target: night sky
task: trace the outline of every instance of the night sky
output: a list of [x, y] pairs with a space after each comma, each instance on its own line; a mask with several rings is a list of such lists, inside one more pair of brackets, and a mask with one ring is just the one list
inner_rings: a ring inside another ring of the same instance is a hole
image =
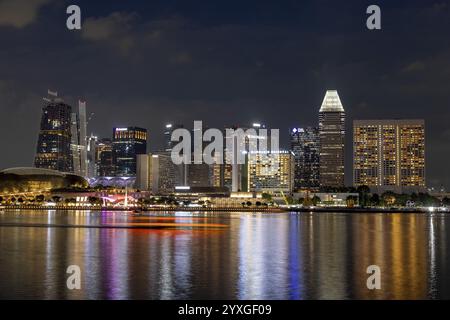
[[[427, 159], [427, 182], [429, 186], [445, 186], [450, 190], [450, 1], [441, 0], [405, 1], [260, 1], [172, 1], [128, 1], [0, 0], [0, 168], [32, 165], [37, 139], [43, 97], [49, 89], [58, 91], [68, 104], [75, 105], [78, 98], [87, 99], [89, 112], [95, 113], [87, 129], [100, 137], [110, 137], [114, 126], [141, 126], [149, 129], [151, 151], [162, 146], [164, 124], [168, 121], [192, 126], [194, 120], [202, 120], [206, 126], [220, 128], [232, 124], [244, 124], [260, 121], [272, 128], [279, 128], [287, 147], [288, 127], [317, 125], [319, 108], [326, 89], [337, 89], [347, 114], [346, 181], [351, 184], [351, 135], [353, 119], [403, 118], [422, 118], [426, 119]], [[66, 27], [66, 6], [77, 3], [82, 9], [82, 31], [69, 31]], [[382, 30], [372, 32], [366, 28], [366, 7], [377, 3], [382, 9]]]

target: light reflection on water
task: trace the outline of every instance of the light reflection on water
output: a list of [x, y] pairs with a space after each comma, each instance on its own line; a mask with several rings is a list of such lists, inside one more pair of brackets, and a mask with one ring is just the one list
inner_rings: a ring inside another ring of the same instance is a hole
[[[0, 214], [0, 298], [5, 299], [223, 299], [407, 299], [450, 298], [450, 261], [448, 252], [450, 217], [443, 214], [412, 214], [276, 213], [272, 214], [262, 213], [153, 213], [143, 216], [135, 216], [121, 212], [101, 212], [13, 211]], [[44, 225], [121, 225], [126, 224], [176, 223], [185, 227], [177, 228], [172, 227], [145, 229], [81, 228], [52, 228]], [[82, 289], [70, 291], [66, 287], [66, 268], [73, 264], [80, 265], [82, 272]], [[382, 267], [381, 290], [368, 290], [366, 286], [366, 267], [374, 264]], [[42, 224], [34, 227], [5, 226], [12, 223]], [[224, 224], [225, 228], [213, 227]]]

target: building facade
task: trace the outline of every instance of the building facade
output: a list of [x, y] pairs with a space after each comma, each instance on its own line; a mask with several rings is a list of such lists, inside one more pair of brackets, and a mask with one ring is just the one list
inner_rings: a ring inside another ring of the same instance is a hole
[[294, 190], [305, 189], [318, 188], [320, 184], [319, 177], [320, 164], [319, 159], [320, 147], [319, 128], [307, 127], [305, 128], [295, 128], [291, 129], [290, 135], [291, 149], [294, 154], [294, 161], [295, 165], [294, 174]]
[[231, 192], [236, 192], [249, 191], [248, 178], [248, 152], [259, 150], [271, 150], [271, 137], [270, 130], [266, 129], [266, 125], [259, 123], [252, 123], [254, 124], [243, 126], [233, 126], [225, 128], [224, 141], [225, 152], [224, 159], [225, 164], [223, 167], [223, 186], [229, 186]]
[[34, 165], [37, 168], [50, 169], [68, 173], [73, 171], [73, 162], [71, 146], [72, 138], [71, 130], [72, 110], [70, 105], [64, 103], [62, 99], [58, 97], [58, 93], [49, 91], [48, 97], [44, 98], [45, 104], [42, 110], [41, 120]]
[[176, 129], [180, 129], [184, 128], [184, 126], [180, 124], [174, 124], [170, 123], [165, 125], [164, 136], [164, 141], [165, 151], [171, 151], [174, 145], [174, 142], [171, 141], [172, 134]]
[[355, 186], [367, 185], [378, 192], [390, 190], [395, 192], [424, 191], [426, 187], [425, 176], [425, 125], [424, 120], [416, 120], [354, 120], [353, 125], [353, 182]]
[[97, 155], [98, 137], [92, 134], [87, 138], [86, 149], [87, 177], [89, 178], [93, 178], [99, 176], [99, 170], [97, 160]]
[[125, 128], [113, 128], [113, 156], [116, 176], [136, 176], [136, 157], [140, 154], [146, 154], [147, 150], [147, 130], [142, 128], [134, 127], [129, 127]]
[[111, 177], [115, 175], [114, 162], [113, 157], [113, 153], [112, 140], [107, 138], [97, 140], [96, 151], [96, 157], [97, 176], [102, 177]]
[[47, 193], [54, 189], [69, 188], [88, 188], [88, 182], [82, 177], [69, 173], [47, 169], [39, 168], [30, 168], [22, 167], [20, 168], [11, 168], [0, 171], [0, 195], [13, 195], [16, 193], [24, 194], [28, 193], [33, 194]]
[[319, 161], [320, 163], [320, 186], [327, 187], [344, 187], [344, 164], [345, 142], [345, 112], [339, 96], [337, 90], [328, 90], [325, 95], [324, 99], [319, 112], [319, 127], [320, 149]]
[[71, 115], [71, 150], [72, 154], [73, 172], [78, 175], [85, 177], [89, 177], [88, 170], [87, 148], [88, 140], [86, 134], [87, 130], [86, 109], [86, 102], [79, 101], [77, 110], [73, 111]]
[[193, 187], [208, 187], [212, 186], [211, 176], [212, 172], [212, 167], [205, 163], [200, 164], [196, 164], [192, 163], [187, 165], [187, 185]]
[[145, 154], [137, 155], [137, 166], [136, 183], [135, 185], [137, 189], [150, 191], [154, 194], [169, 194], [174, 192], [177, 181], [178, 167], [173, 163], [169, 152], [157, 152], [150, 154]]
[[248, 184], [250, 192], [264, 192], [276, 194], [281, 193], [292, 193], [294, 185], [294, 156], [293, 152], [281, 150], [277, 152], [262, 152], [258, 151], [248, 153]]

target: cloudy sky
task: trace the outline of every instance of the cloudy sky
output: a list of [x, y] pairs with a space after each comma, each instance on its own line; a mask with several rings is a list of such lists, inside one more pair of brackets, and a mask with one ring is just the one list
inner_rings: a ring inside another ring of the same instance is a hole
[[[289, 127], [317, 125], [318, 110], [326, 89], [337, 89], [348, 115], [347, 128], [347, 183], [351, 182], [351, 120], [356, 119], [387, 118], [425, 118], [427, 128], [427, 179], [429, 185], [450, 187], [450, 36], [450, 2], [443, 0], [376, 1], [382, 11], [382, 31], [369, 31], [366, 27], [366, 8], [372, 1], [327, 0], [295, 1], [191, 1], [181, 0], [141, 1], [121, 0], [99, 1], [31, 0], [0, 0], [0, 168], [32, 165], [35, 149], [43, 97], [49, 89], [58, 91], [69, 104], [75, 104], [78, 98], [87, 99], [89, 111], [94, 113], [88, 130], [102, 137], [109, 137], [114, 126], [138, 125], [149, 129], [151, 150], [161, 147], [163, 127], [166, 122], [179, 122], [191, 127], [194, 120], [203, 120], [208, 126], [221, 128], [226, 125], [261, 121], [273, 128], [279, 128], [286, 143]], [[66, 27], [66, 7], [77, 3], [82, 9], [82, 31], [69, 31]]]

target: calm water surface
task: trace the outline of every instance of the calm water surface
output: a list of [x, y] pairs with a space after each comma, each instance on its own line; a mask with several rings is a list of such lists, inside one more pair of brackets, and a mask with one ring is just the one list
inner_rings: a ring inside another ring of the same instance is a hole
[[[0, 299], [443, 299], [450, 299], [450, 214], [384, 214], [304, 213], [178, 213], [174, 214], [152, 213], [140, 218], [123, 212], [6, 211], [0, 214]], [[82, 289], [70, 291], [66, 287], [66, 268], [70, 265], [79, 265], [82, 272]], [[382, 272], [381, 290], [368, 290], [366, 286], [366, 268], [370, 265], [379, 265]], [[94, 226], [143, 226], [149, 229], [99, 228]]]

